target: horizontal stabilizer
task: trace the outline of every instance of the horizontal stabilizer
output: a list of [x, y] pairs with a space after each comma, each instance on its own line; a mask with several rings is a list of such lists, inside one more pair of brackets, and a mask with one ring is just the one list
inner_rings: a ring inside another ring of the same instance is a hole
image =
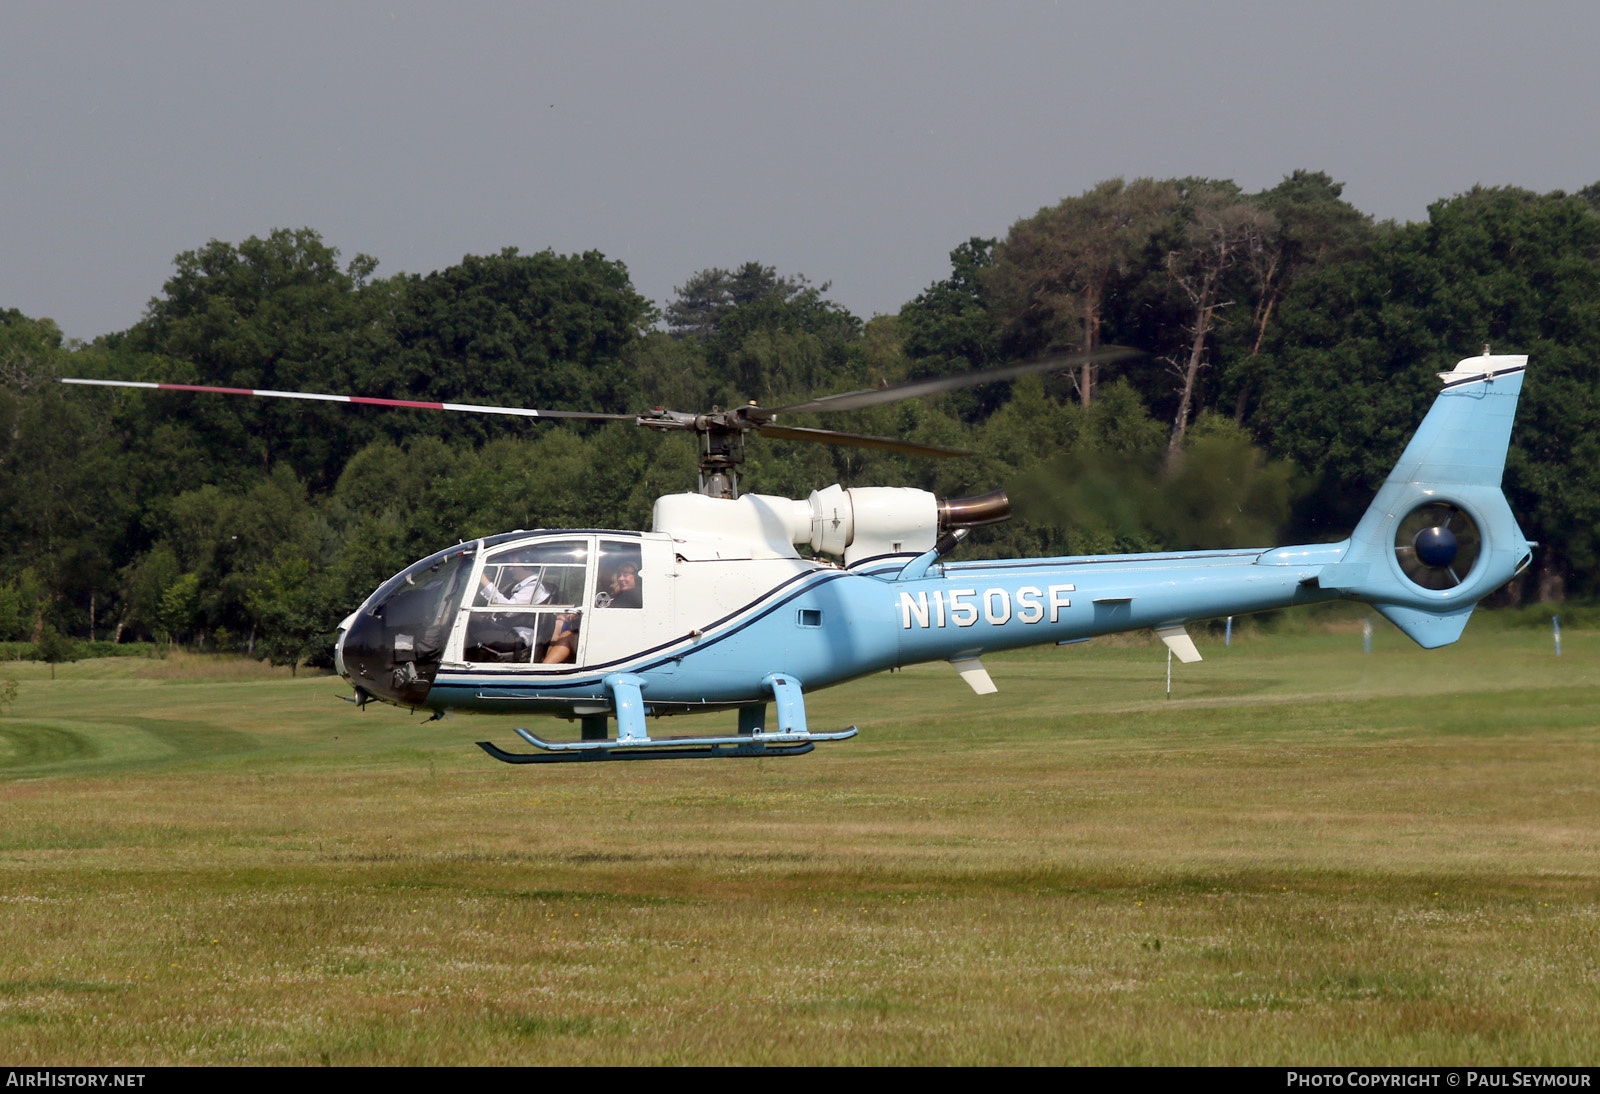
[[1190, 663], [1201, 661], [1202, 657], [1192, 639], [1183, 626], [1155, 628], [1155, 632], [1178, 659], [1182, 663]]
[[976, 695], [994, 694], [999, 690], [989, 676], [980, 659], [974, 658], [953, 659], [949, 662]]

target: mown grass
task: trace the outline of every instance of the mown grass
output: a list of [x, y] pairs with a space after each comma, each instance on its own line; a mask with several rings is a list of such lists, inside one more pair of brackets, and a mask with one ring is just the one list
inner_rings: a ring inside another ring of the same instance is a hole
[[0, 1037], [13, 1063], [1098, 1063], [1583, 1064], [1600, 1049], [1600, 633], [1568, 630], [1558, 660], [1545, 633], [1474, 625], [1459, 646], [1426, 654], [1386, 628], [1363, 657], [1359, 630], [1201, 640], [1205, 663], [1176, 667], [1169, 701], [1161, 647], [1140, 640], [1024, 652], [989, 663], [1001, 694], [977, 699], [942, 665], [877, 677], [811, 697], [813, 726], [861, 725], [861, 737], [798, 759], [516, 768], [495, 764], [470, 744], [483, 736], [513, 745], [508, 721], [465, 717], [427, 724], [406, 712], [338, 703], [339, 682], [194, 663], [160, 680], [107, 661], [23, 673], [17, 704], [0, 722]]

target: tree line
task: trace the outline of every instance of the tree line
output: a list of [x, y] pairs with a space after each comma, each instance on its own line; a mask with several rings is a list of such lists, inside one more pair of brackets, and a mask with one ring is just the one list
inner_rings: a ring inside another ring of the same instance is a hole
[[828, 297], [829, 286], [755, 262], [693, 273], [661, 309], [635, 292], [624, 265], [596, 252], [474, 255], [440, 272], [379, 277], [375, 258], [342, 256], [310, 228], [188, 250], [136, 325], [85, 344], [67, 343], [51, 321], [0, 310], [0, 640], [141, 639], [245, 649], [280, 663], [325, 662], [330, 633], [375, 585], [416, 557], [463, 539], [519, 527], [646, 527], [655, 496], [693, 487], [696, 452], [690, 440], [631, 427], [60, 385], [62, 375], [618, 413], [782, 402], [1118, 343], [1143, 356], [804, 422], [974, 449], [971, 460], [918, 461], [890, 452], [753, 441], [747, 471], [757, 491], [798, 497], [829, 483], [920, 486], [950, 496], [1008, 487], [1021, 515], [967, 547], [993, 555], [1090, 553], [1337, 539], [1348, 531], [1435, 394], [1438, 373], [1486, 345], [1532, 357], [1505, 482], [1513, 506], [1537, 549], [1536, 569], [1503, 594], [1512, 599], [1595, 595], [1600, 518], [1600, 183], [1574, 195], [1485, 187], [1434, 204], [1422, 223], [1377, 223], [1348, 204], [1329, 175], [1299, 170], [1257, 194], [1220, 179], [1111, 180], [1018, 220], [1003, 239], [971, 238], [951, 250], [949, 273], [892, 314], [862, 320]]

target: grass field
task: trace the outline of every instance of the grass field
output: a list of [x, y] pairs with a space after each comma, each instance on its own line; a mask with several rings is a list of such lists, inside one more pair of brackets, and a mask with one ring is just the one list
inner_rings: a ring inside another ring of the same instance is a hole
[[1358, 631], [1201, 640], [1205, 663], [1174, 666], [1174, 698], [1163, 698], [1165, 659], [1158, 644], [1082, 645], [990, 659], [1000, 695], [978, 699], [942, 664], [878, 677], [810, 697], [813, 727], [861, 726], [861, 737], [797, 759], [516, 767], [495, 764], [470, 742], [517, 743], [508, 721], [467, 716], [429, 724], [392, 708], [354, 710], [336, 679], [285, 675], [244, 662], [106, 660], [57, 666], [0, 663], [20, 694], [0, 725], [0, 1062], [11, 1064], [879, 1063], [1594, 1064], [1600, 1039], [1600, 631], [1568, 631], [1558, 660], [1546, 632], [1497, 628], [1483, 619], [1453, 648], [1423, 653], [1385, 625], [1364, 657]]

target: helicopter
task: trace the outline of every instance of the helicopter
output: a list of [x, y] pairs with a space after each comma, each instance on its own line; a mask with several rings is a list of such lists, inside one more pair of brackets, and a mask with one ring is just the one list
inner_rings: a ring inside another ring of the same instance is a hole
[[[64, 382], [568, 419], [632, 421], [645, 429], [696, 432], [700, 443], [699, 490], [657, 498], [650, 530], [526, 529], [462, 542], [430, 554], [384, 582], [339, 625], [334, 660], [360, 708], [375, 700], [418, 710], [552, 716], [580, 723], [579, 740], [557, 740], [515, 729], [534, 752], [513, 752], [481, 740], [490, 757], [512, 764], [799, 755], [859, 731], [810, 729], [804, 704], [807, 692], [915, 663], [945, 661], [978, 696], [998, 691], [981, 659], [992, 652], [1150, 628], [1182, 663], [1201, 660], [1186, 625], [1201, 620], [1342, 599], [1369, 603], [1420, 646], [1432, 649], [1458, 640], [1477, 602], [1527, 568], [1532, 552], [1500, 487], [1527, 357], [1484, 353], [1455, 364], [1394, 468], [1348, 538], [1332, 543], [1100, 556], [957, 561], [948, 556], [975, 529], [1010, 517], [1004, 492], [951, 500], [913, 488], [829, 486], [796, 500], [743, 491], [742, 467], [747, 436], [880, 448], [939, 459], [969, 452], [875, 436], [777, 424], [780, 415], [852, 409], [1134, 354], [1118, 346], [1096, 351], [835, 395], [771, 409], [754, 404], [696, 415], [659, 408], [635, 416], [144, 382], [70, 379]], [[651, 718], [716, 711], [734, 713], [732, 732], [678, 736], [651, 734]]]

